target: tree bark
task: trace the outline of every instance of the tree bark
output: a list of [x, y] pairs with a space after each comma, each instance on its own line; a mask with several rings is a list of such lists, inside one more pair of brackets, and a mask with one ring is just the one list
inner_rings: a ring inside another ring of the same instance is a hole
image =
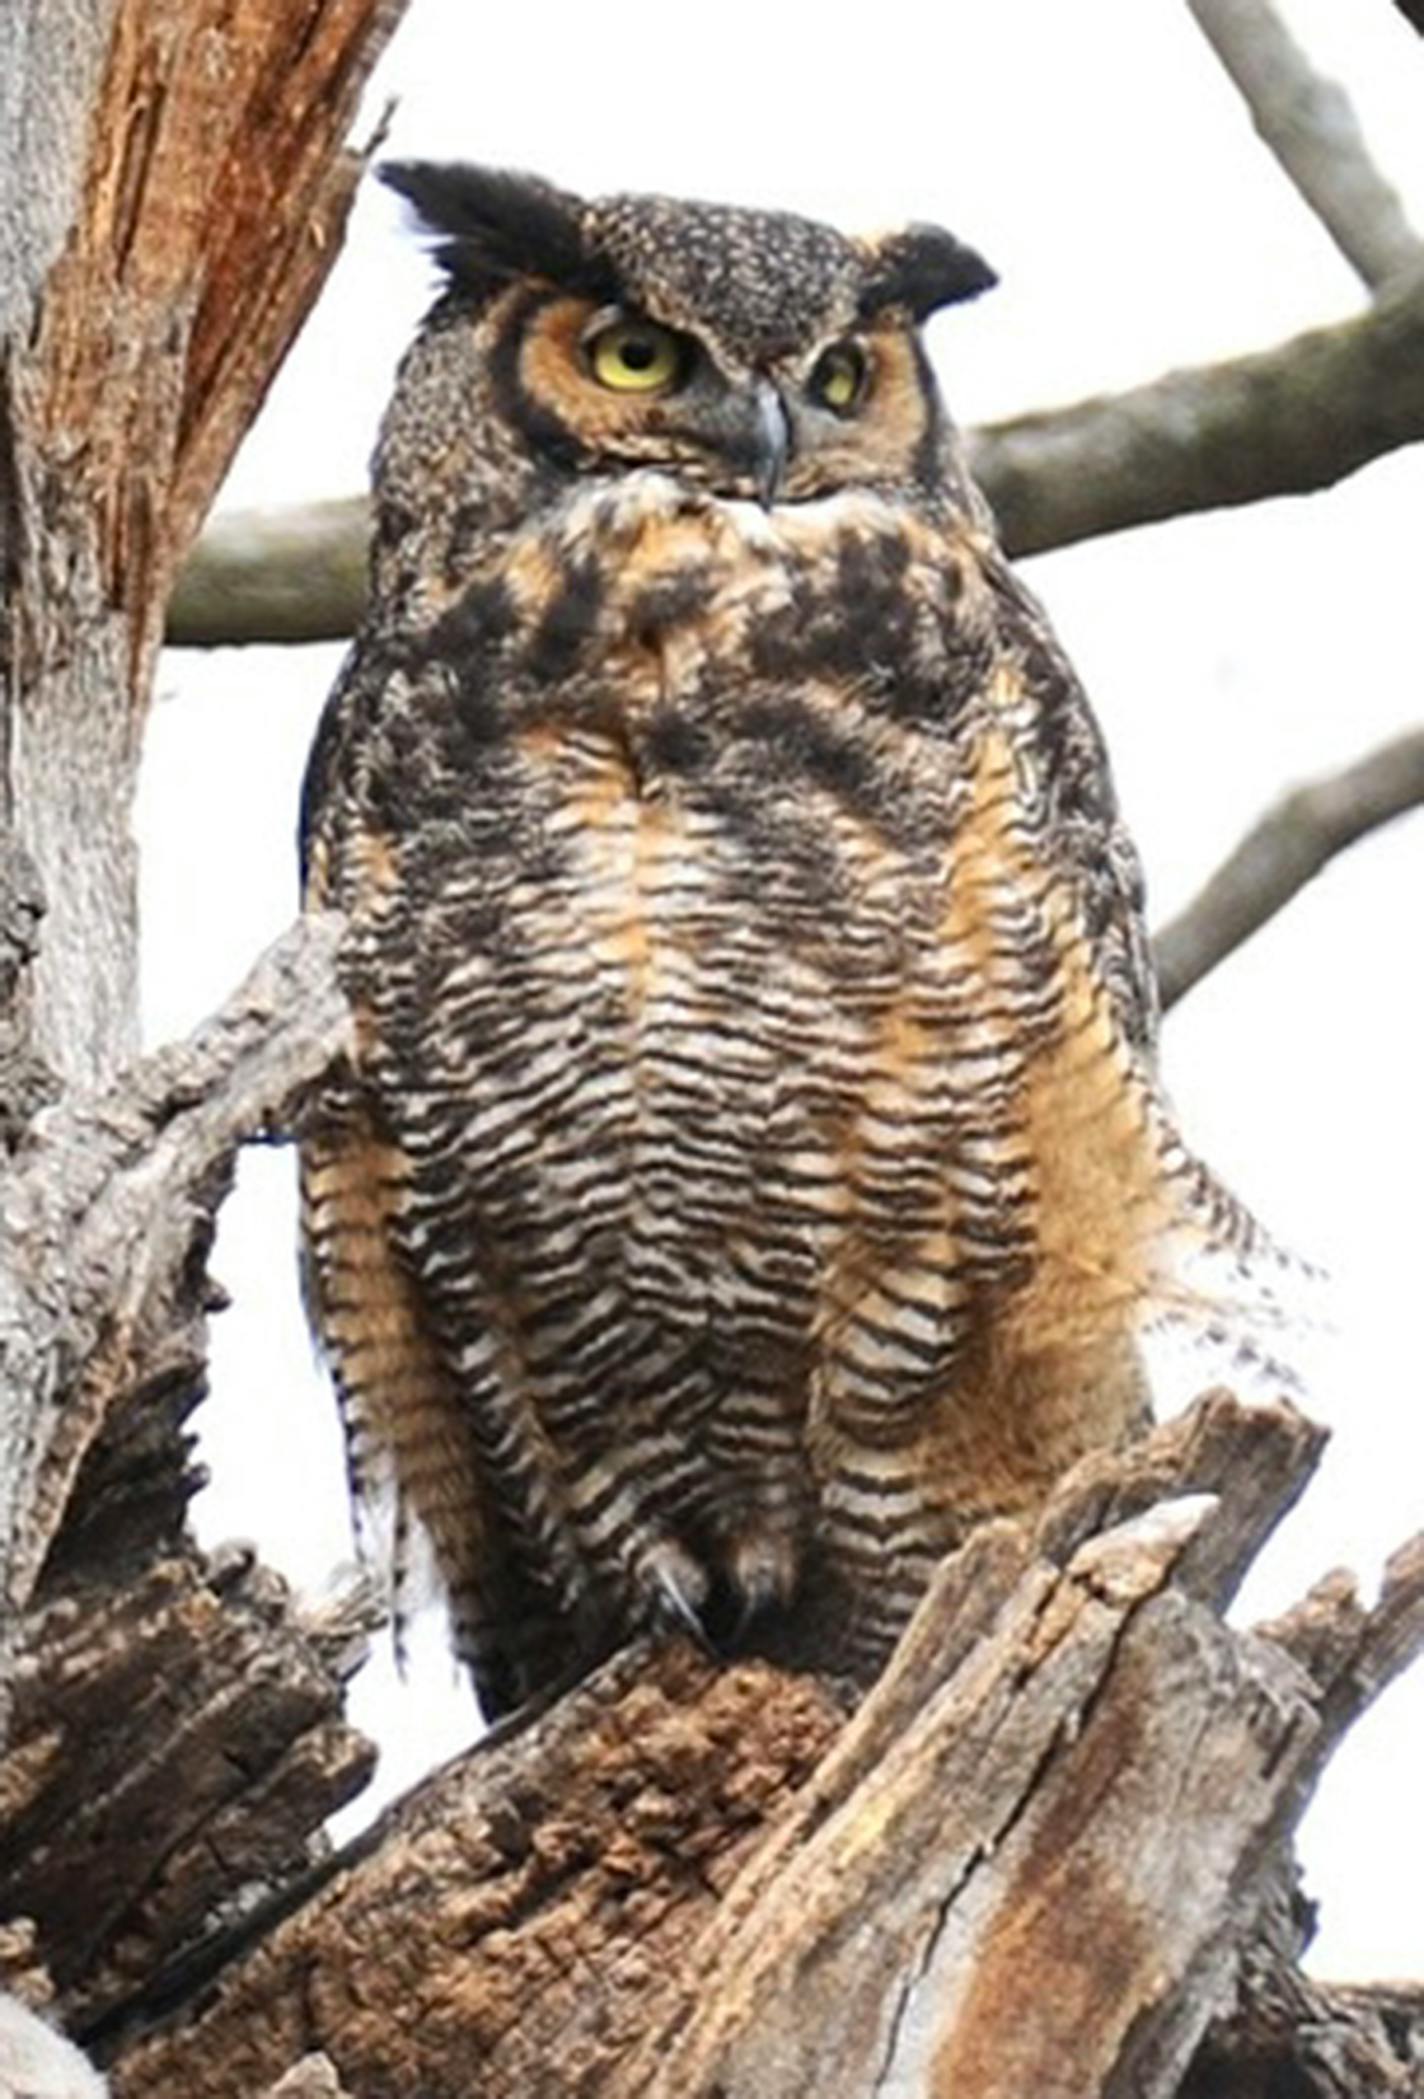
[[[315, 1077], [299, 1008], [272, 1034], [262, 1013], [234, 1038], [296, 1057], [286, 1090], [258, 1055], [272, 1100], [225, 1090], [222, 1044], [195, 1052], [213, 1095], [206, 1114], [192, 1074], [157, 1060], [125, 1095], [101, 1089], [135, 1048], [135, 942], [129, 804], [152, 667], [170, 587], [224, 469], [332, 261], [361, 166], [343, 145], [359, 91], [400, 10], [389, 0], [156, 0], [48, 0], [0, 17], [6, 149], [0, 156], [0, 581], [0, 823], [0, 1077], [9, 1083], [0, 1124], [14, 1141], [59, 1082], [71, 1090], [0, 1189], [0, 1720], [9, 1655], [81, 1462], [115, 1413], [143, 1440], [142, 1395], [201, 1391], [202, 1252], [231, 1152], [260, 1114]], [[326, 1062], [340, 1049], [338, 1021], [319, 1005], [312, 1018]]]
[[333, 259], [361, 164], [342, 144], [362, 85], [400, 10], [391, 0], [42, 0], [0, 15], [0, 1142], [0, 1928], [0, 1969], [38, 1915], [29, 1992], [77, 1990], [95, 2012], [220, 1908], [311, 1867], [325, 1814], [363, 1779], [371, 1754], [339, 1714], [354, 1652], [258, 1574], [202, 1564], [183, 1532], [195, 1476], [182, 1423], [205, 1389], [206, 1252], [238, 1142], [291, 1120], [308, 1087], [343, 1054], [347, 1019], [330, 962], [340, 929], [313, 922], [276, 951], [212, 1028], [116, 1079], [135, 1047], [132, 788], [155, 651], [173, 578], [224, 469]]
[[[908, 2095], [1168, 2099], [1204, 2048], [1234, 2065], [1283, 1963], [1261, 1951], [1293, 1828], [1331, 1750], [1361, 1708], [1424, 1642], [1424, 1538], [1397, 1555], [1373, 1612], [1336, 1580], [1275, 1626], [1237, 1633], [1220, 1616], [1254, 1552], [1307, 1478], [1323, 1439], [1287, 1407], [1247, 1410], [1222, 1393], [1125, 1454], [1092, 1457], [1066, 1479], [1037, 1523], [992, 1523], [944, 1565], [882, 1681], [849, 1721], [832, 1685], [753, 1661], [721, 1666], [682, 1643], [630, 1649], [533, 1723], [476, 1747], [395, 1808], [300, 1908], [216, 1943], [187, 1975], [188, 2006], [142, 1987], [99, 2028], [119, 2099], [262, 2093], [300, 2054], [319, 2048], [357, 2099], [465, 2096], [477, 2061], [480, 2097], [599, 2094], [601, 2099], [784, 2099], [821, 2090], [848, 2099]], [[1297, 2005], [1323, 2001], [1296, 1976]]]
[[1244, 101], [1257, 132], [1344, 257], [1371, 290], [1424, 264], [1424, 245], [1412, 227], [1397, 192], [1375, 166], [1351, 102], [1340, 83], [1319, 75], [1269, 0], [1187, 0], [1191, 12]]
[[31, 857], [49, 917], [35, 978], [34, 1022], [39, 1054], [63, 1077], [94, 1084], [137, 1048], [132, 790], [155, 653], [172, 583], [230, 459], [336, 254], [361, 163], [341, 149], [361, 87], [400, 10], [389, 0], [244, 0], [48, 0], [0, 14], [5, 149], [0, 158], [0, 567], [5, 603], [0, 623], [0, 813]]

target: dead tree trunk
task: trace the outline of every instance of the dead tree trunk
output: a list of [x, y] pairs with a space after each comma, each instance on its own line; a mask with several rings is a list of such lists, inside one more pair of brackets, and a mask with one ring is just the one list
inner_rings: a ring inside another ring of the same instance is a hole
[[33, 1945], [62, 1991], [95, 1972], [95, 1950], [122, 1941], [119, 1970], [236, 1885], [214, 1861], [306, 1860], [309, 1834], [369, 1768], [369, 1752], [346, 1729], [326, 1629], [308, 1627], [255, 1575], [203, 1568], [184, 1535], [184, 1511], [194, 1484], [182, 1422], [204, 1390], [205, 1252], [237, 1142], [260, 1132], [341, 1049], [343, 1018], [315, 927], [261, 971], [229, 1014], [194, 1044], [113, 1080], [137, 1044], [131, 790], [170, 585], [231, 456], [334, 257], [361, 165], [344, 147], [359, 90], [400, 9], [388, 0], [41, 0], [0, 17], [0, 755], [0, 1072], [6, 1164], [0, 1189], [0, 1725], [10, 1742], [0, 1786], [0, 1876], [36, 1875], [84, 1902], [84, 1925], [62, 1942], [43, 1920], [4, 1939], [0, 1963], [24, 1971]]
[[945, 1565], [882, 1681], [854, 1713], [836, 1685], [752, 1661], [724, 1667], [681, 1645], [631, 1649], [545, 1711], [439, 1772], [340, 1858], [324, 1847], [322, 1817], [363, 1782], [371, 1754], [342, 1718], [341, 1687], [362, 1652], [360, 1599], [306, 1612], [246, 1559], [202, 1560], [183, 1528], [193, 1481], [182, 1424], [204, 1388], [205, 1251], [238, 1143], [286, 1130], [347, 1045], [331, 921], [300, 925], [199, 1036], [117, 1075], [133, 1049], [134, 928], [127, 802], [167, 591], [225, 464], [331, 258], [358, 168], [340, 149], [356, 93], [398, 10], [389, 0], [43, 0], [1, 23], [0, 495], [5, 848], [0, 863], [0, 1849], [0, 1980], [53, 2008], [105, 2064], [121, 2099], [584, 2094], [639, 2099], [1051, 2095], [1056, 2099], [1367, 2099], [1422, 2091], [1424, 2007], [1407, 1989], [1327, 1991], [1302, 1979], [1289, 1838], [1326, 1758], [1360, 1709], [1424, 1642], [1424, 1542], [1402, 1549], [1372, 1612], [1336, 1577], [1271, 1628], [1234, 1632], [1221, 1614], [1253, 1552], [1310, 1474], [1320, 1437], [1284, 1407], [1252, 1412], [1218, 1394], [1126, 1455], [1085, 1462], [1035, 1522], [989, 1525]]

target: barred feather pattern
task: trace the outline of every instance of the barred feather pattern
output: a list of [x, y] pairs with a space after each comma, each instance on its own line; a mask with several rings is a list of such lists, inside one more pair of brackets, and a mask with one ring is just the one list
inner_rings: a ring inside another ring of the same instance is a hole
[[[580, 496], [560, 515], [512, 538], [425, 634], [364, 653], [351, 675], [381, 697], [348, 786], [362, 821], [327, 848], [324, 893], [353, 914], [348, 972], [363, 1031], [366, 1135], [308, 1149], [307, 1201], [320, 1311], [357, 1435], [386, 1452], [453, 1590], [460, 1643], [482, 1677], [528, 1685], [649, 1614], [729, 1622], [814, 1586], [817, 1621], [838, 1624], [853, 1656], [881, 1654], [935, 1558], [980, 1517], [1023, 1505], [1083, 1449], [1127, 1433], [1144, 1405], [1132, 1333], [1157, 1289], [1164, 1238], [1195, 1214], [1218, 1239], [1241, 1228], [1210, 1201], [1158, 1102], [1145, 1052], [1149, 1029], [1130, 852], [1089, 853], [1051, 829], [1065, 781], [1054, 747], [1089, 733], [1076, 687], [1044, 669], [1020, 594], [1003, 594], [992, 543], [867, 497], [766, 521], [651, 476]], [[490, 1498], [524, 1625], [499, 1622], [479, 1544], [482, 1499]]]
[[502, 351], [536, 306], [517, 283], [438, 313], [409, 358], [378, 461], [373, 609], [323, 721], [306, 792], [307, 895], [346, 911], [359, 1069], [303, 1142], [304, 1226], [313, 1315], [341, 1393], [358, 1495], [386, 1497], [427, 1542], [483, 1702], [503, 1710], [648, 1624], [671, 1623], [866, 1674], [884, 1658], [936, 1559], [984, 1517], [1031, 1508], [1077, 1456], [1135, 1432], [1148, 1407], [1137, 1336], [1153, 1319], [1214, 1320], [1193, 1263], [1249, 1273], [1263, 1252], [1256, 1226], [1181, 1143], [1154, 1076], [1155, 1008], [1138, 869], [1088, 704], [1036, 604], [1007, 566], [930, 392], [915, 408], [919, 466], [770, 508], [658, 465], [551, 467]]

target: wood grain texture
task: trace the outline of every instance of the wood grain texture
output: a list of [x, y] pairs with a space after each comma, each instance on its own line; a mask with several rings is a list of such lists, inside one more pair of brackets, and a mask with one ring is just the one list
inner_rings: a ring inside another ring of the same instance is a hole
[[128, 1584], [98, 1590], [70, 1585], [29, 1619], [7, 1747], [0, 1761], [0, 1913], [33, 1919], [39, 1951], [64, 2002], [67, 2022], [94, 2025], [140, 1981], [165, 1973], [213, 1929], [214, 1920], [310, 1869], [323, 1850], [323, 1820], [367, 1782], [376, 1752], [342, 1717], [342, 1675], [361, 1655], [348, 1651], [337, 1668], [315, 1622], [296, 1609], [281, 1585], [248, 1562], [206, 1564], [191, 1549], [174, 1553]]
[[[334, 978], [341, 921], [310, 917], [267, 954], [223, 1010], [190, 1040], [154, 1054], [109, 1088], [88, 1096], [73, 1092], [46, 1112], [0, 1187], [0, 1719], [4, 1710], [5, 1660], [65, 1516], [80, 1469], [107, 1426], [113, 1437], [92, 1496], [83, 1499], [61, 1557], [94, 1558], [114, 1495], [163, 1494], [183, 1455], [169, 1435], [203, 1390], [208, 1299], [205, 1262], [216, 1207], [226, 1190], [238, 1144], [288, 1125], [317, 1080], [339, 1062], [347, 1045], [348, 1011]], [[160, 1402], [176, 1394], [177, 1418], [163, 1417]]]
[[[1124, 1454], [1093, 1456], [1066, 1480], [1041, 1521], [988, 1524], [945, 1564], [884, 1677], [848, 1725], [828, 1687], [754, 1662], [719, 1668], [682, 1646], [632, 1649], [531, 1724], [462, 1757], [392, 1811], [315, 1899], [243, 1947], [168, 2024], [141, 2033], [142, 1997], [111, 2068], [119, 2099], [260, 2090], [305, 2050], [320, 2048], [359, 2099], [467, 2095], [476, 2063], [480, 2096], [598, 2094], [600, 2099], [784, 2099], [822, 2090], [843, 2099], [992, 2099], [1043, 2091], [1059, 2099], [1166, 2099], [1180, 2090], [1259, 2096], [1249, 2079], [1272, 2015], [1277, 2065], [1332, 2060], [1400, 2067], [1383, 2010], [1303, 1983], [1294, 1965], [1303, 1935], [1277, 1919], [1291, 1830], [1347, 1721], [1424, 1642], [1424, 1542], [1398, 1554], [1373, 1611], [1337, 1579], [1257, 1634], [1228, 1629], [1219, 1612], [1265, 1533], [1310, 1475], [1321, 1437], [1285, 1406], [1251, 1410], [1220, 1393]], [[1283, 2002], [1324, 2019], [1334, 2039], [1281, 2017]], [[1413, 2089], [1365, 2079], [1356, 2099]]]
[[0, 567], [7, 585], [0, 625], [0, 703], [9, 755], [3, 809], [33, 858], [50, 916], [36, 975], [36, 1027], [43, 1056], [60, 1074], [93, 1082], [136, 1047], [131, 794], [152, 669], [172, 580], [232, 455], [334, 258], [361, 164], [343, 148], [362, 84], [401, 11], [398, 0], [242, 0], [109, 0], [99, 7], [55, 0], [0, 20], [6, 287], [0, 310]]
[[384, 1819], [368, 1848], [305, 1908], [270, 1932], [207, 1986], [199, 2020], [136, 2039], [120, 2052], [113, 2083], [124, 2099], [182, 2091], [194, 2099], [260, 2089], [305, 2049], [321, 2048], [359, 2099], [468, 2094], [477, 2063], [480, 2093], [598, 2093], [656, 2005], [677, 1989], [698, 1934], [751, 1848], [793, 1796], [843, 1722], [839, 1707], [823, 1688], [752, 1663], [722, 1669], [684, 1644], [631, 1649], [522, 1733], [488, 1743], [440, 1773]]

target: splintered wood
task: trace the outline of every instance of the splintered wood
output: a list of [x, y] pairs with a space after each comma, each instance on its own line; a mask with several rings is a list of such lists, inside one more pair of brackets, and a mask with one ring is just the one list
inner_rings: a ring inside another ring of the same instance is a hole
[[1293, 1971], [1296, 1942], [1270, 1937], [1294, 1826], [1328, 1754], [1355, 1711], [1424, 1643], [1424, 1544], [1397, 1555], [1379, 1605], [1365, 1611], [1347, 1585], [1330, 1584], [1271, 1632], [1234, 1632], [1220, 1615], [1255, 1548], [1312, 1469], [1321, 1436], [1286, 1406], [1251, 1410], [1218, 1393], [1132, 1450], [1083, 1463], [1036, 1522], [990, 1524], [944, 1565], [884, 1677], [849, 1722], [829, 1687], [756, 1661], [720, 1666], [680, 1644], [630, 1650], [531, 1724], [468, 1753], [395, 1808], [320, 1893], [216, 1967], [190, 2005], [149, 2027], [140, 1992], [111, 2070], [118, 2099], [262, 2093], [306, 2051], [321, 2050], [352, 2099], [587, 2095], [587, 2099], [941, 2099], [1169, 2098], [1207, 2043], [1229, 2094], [1265, 1972]]

